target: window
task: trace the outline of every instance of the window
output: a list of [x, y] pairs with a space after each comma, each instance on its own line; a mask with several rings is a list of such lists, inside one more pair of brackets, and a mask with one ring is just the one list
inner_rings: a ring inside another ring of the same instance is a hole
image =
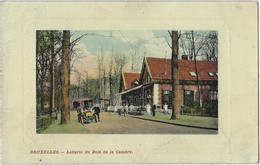
[[208, 73], [210, 77], [214, 77], [214, 74], [212, 72], [208, 72]]
[[190, 72], [190, 75], [194, 77], [196, 77], [196, 73], [194, 72]]
[[168, 108], [172, 108], [172, 91], [168, 90], [162, 90], [162, 107], [163, 109], [163, 105], [167, 104], [168, 106]]
[[218, 98], [218, 92], [213, 90], [211, 90], [210, 93], [210, 99], [213, 100], [217, 100]]
[[189, 90], [184, 90], [184, 105], [189, 106], [193, 106], [194, 100], [194, 95], [195, 97], [194, 92], [195, 91]]
[[137, 101], [136, 97], [134, 97], [134, 105], [136, 105]]

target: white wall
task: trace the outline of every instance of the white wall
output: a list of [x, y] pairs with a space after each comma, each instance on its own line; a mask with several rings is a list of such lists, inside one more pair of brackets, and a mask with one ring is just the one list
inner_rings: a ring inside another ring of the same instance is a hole
[[159, 104], [159, 84], [154, 84], [153, 91], [153, 102], [157, 107]]

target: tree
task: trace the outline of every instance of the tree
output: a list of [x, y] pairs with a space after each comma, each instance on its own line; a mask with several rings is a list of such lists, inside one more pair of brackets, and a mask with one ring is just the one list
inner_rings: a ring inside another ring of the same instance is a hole
[[89, 96], [93, 98], [94, 99], [98, 99], [99, 95], [98, 81], [98, 77], [97, 79], [92, 78], [94, 79], [90, 78], [88, 82], [90, 82], [88, 84], [89, 88], [88, 92]]
[[[64, 52], [68, 52], [68, 57], [69, 55], [68, 61], [69, 67], [68, 75], [71, 73], [75, 61], [82, 57], [82, 56], [76, 47], [78, 41], [80, 41], [82, 37], [88, 34], [84, 34], [79, 37], [75, 39], [69, 39], [74, 37], [70, 34], [68, 40], [69, 44], [67, 47], [69, 51], [65, 50], [63, 52], [64, 44], [61, 43], [66, 39], [62, 37], [63, 35], [62, 31], [57, 31], [51, 30], [53, 31], [37, 31], [36, 34], [36, 95], [37, 107], [36, 109], [37, 113], [37, 117], [43, 114], [49, 114], [51, 118], [54, 110], [63, 110], [64, 106], [63, 101], [64, 97], [62, 97], [63, 91], [62, 91], [64, 83], [64, 77], [63, 68], [68, 68], [65, 67], [66, 61], [63, 60], [65, 56], [64, 57]], [[69, 102], [67, 106], [69, 108]], [[67, 75], [69, 81], [69, 76]], [[72, 40], [72, 42], [69, 41]], [[64, 116], [61, 117], [64, 118]]]
[[76, 78], [77, 84], [76, 88], [77, 92], [77, 98], [78, 100], [81, 96], [80, 92], [81, 88], [81, 82], [82, 84], [81, 79], [81, 72], [77, 70], [74, 70]]
[[[194, 56], [198, 57], [197, 58], [196, 60], [202, 60], [213, 61], [217, 61], [218, 55], [218, 33], [215, 31], [184, 31], [186, 32], [182, 33], [179, 39], [179, 45], [181, 49], [182, 54], [184, 55], [188, 55], [189, 59], [190, 60], [194, 60]], [[194, 49], [195, 46], [195, 51]]]
[[100, 53], [101, 57], [101, 74], [104, 74], [100, 77], [101, 81], [101, 93], [102, 99], [101, 97], [102, 101], [102, 106], [104, 109], [105, 103], [105, 99], [104, 101], [105, 97], [105, 74], [104, 61], [103, 46], [101, 49], [101, 55]]
[[178, 31], [172, 31], [171, 33], [169, 32], [170, 35], [172, 39], [172, 50], [171, 67], [171, 73], [172, 91], [173, 99], [172, 114], [170, 119], [178, 119], [180, 118], [180, 114], [179, 110], [180, 106], [179, 97], [179, 80], [178, 63]]
[[188, 32], [185, 33], [180, 36], [179, 43], [181, 49], [182, 47], [181, 51], [182, 50], [183, 55], [187, 55], [191, 61], [193, 58], [193, 49], [192, 51], [193, 47], [192, 49], [191, 34]]
[[199, 100], [199, 104], [201, 108], [202, 106], [202, 91], [200, 83], [199, 74], [200, 71], [198, 70], [197, 61], [200, 60], [206, 59], [208, 61], [217, 61], [218, 57], [218, 36], [216, 31], [186, 31], [180, 38], [180, 47], [182, 48], [182, 52], [186, 55], [188, 55], [189, 59], [194, 61], [194, 66], [196, 77], [196, 82], [198, 90]]
[[106, 94], [106, 69], [104, 65], [104, 61], [105, 61], [104, 57], [103, 46], [101, 46], [100, 50], [100, 54], [97, 56], [98, 68], [99, 85], [100, 92], [99, 93], [99, 98], [101, 102], [102, 107], [106, 106], [105, 105], [105, 99], [104, 101]]
[[139, 47], [134, 47], [130, 50], [132, 50], [131, 57], [131, 71], [133, 72], [137, 72], [139, 69], [137, 63], [139, 62], [140, 56], [139, 58], [138, 53], [140, 49], [140, 47], [138, 48]]
[[119, 88], [120, 81], [120, 77], [125, 66], [127, 62], [127, 56], [125, 54], [117, 53], [116, 53], [114, 57], [114, 64], [115, 62], [114, 67], [115, 65], [114, 72], [114, 87], [117, 89], [114, 89], [115, 93], [118, 93], [119, 89], [118, 86]]
[[40, 111], [44, 113], [45, 109], [46, 101], [51, 101], [47, 99], [49, 98], [49, 93], [47, 92], [49, 88], [50, 82], [50, 75], [51, 51], [51, 46], [52, 44], [50, 38], [50, 32], [48, 31], [37, 31], [36, 34], [36, 80], [37, 100], [37, 116], [41, 115], [40, 114]]
[[203, 54], [205, 54], [207, 62], [208, 61], [218, 61], [218, 33], [216, 31], [212, 31], [210, 32], [206, 35], [206, 39], [207, 41], [202, 49]]
[[69, 123], [70, 119], [69, 108], [69, 98], [70, 80], [70, 62], [69, 58], [70, 44], [70, 31], [63, 30], [62, 50], [62, 106], [61, 111], [62, 109], [61, 116], [61, 124], [65, 124]]
[[89, 80], [88, 71], [85, 72], [86, 77], [83, 83], [83, 89], [82, 87], [83, 93], [83, 95], [82, 93], [83, 97], [89, 97]]
[[101, 59], [102, 55], [102, 46], [100, 52], [100, 57], [99, 54], [97, 58], [99, 59], [97, 60], [98, 64], [98, 87], [99, 91], [98, 102], [100, 100], [102, 92], [102, 80], [101, 76], [102, 72], [102, 57]]
[[[196, 81], [198, 89], [199, 99], [199, 104], [201, 108], [202, 106], [202, 97], [201, 88], [199, 80], [199, 74], [197, 64], [197, 56], [200, 49], [199, 48], [196, 52], [196, 49], [195, 44], [193, 31], [191, 31], [192, 37], [192, 43], [193, 51], [194, 61], [195, 67], [196, 77]], [[202, 49], [202, 46], [201, 47]]]
[[112, 47], [112, 53], [110, 58], [109, 69], [109, 86], [110, 100], [110, 104], [113, 105], [113, 96], [112, 83], [112, 79], [113, 65], [113, 58], [114, 52]]
[[52, 112], [54, 111], [55, 107], [55, 60], [54, 45], [55, 47], [54, 38], [54, 31], [51, 31], [51, 65], [50, 69], [51, 77], [51, 88], [50, 92], [51, 91], [50, 104], [50, 108], [49, 108], [51, 120], [52, 118]]

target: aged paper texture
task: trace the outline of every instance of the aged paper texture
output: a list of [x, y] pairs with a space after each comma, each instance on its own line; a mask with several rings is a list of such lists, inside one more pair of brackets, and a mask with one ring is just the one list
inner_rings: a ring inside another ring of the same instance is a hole
[[[257, 2], [174, 2], [96, 2], [78, 2], [21, 2], [2, 2], [3, 18], [4, 91], [3, 104], [3, 163], [258, 163], [258, 139], [257, 54]], [[35, 129], [36, 101], [35, 56], [36, 30], [54, 30], [52, 29], [63, 30], [199, 30], [217, 30], [219, 34], [219, 118], [218, 135], [179, 135], [175, 134], [169, 135], [151, 135], [75, 134], [36, 134]], [[65, 151], [69, 150], [82, 151], [91, 150], [101, 151], [101, 154], [31, 154], [31, 150], [54, 150]], [[103, 154], [104, 150], [108, 151], [125, 150], [131, 151], [133, 154]]]

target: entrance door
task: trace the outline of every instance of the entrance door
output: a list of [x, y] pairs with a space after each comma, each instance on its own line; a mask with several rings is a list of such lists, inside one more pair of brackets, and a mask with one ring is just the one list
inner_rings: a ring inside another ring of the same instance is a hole
[[162, 90], [162, 107], [163, 109], [163, 105], [166, 104], [167, 104], [169, 109], [173, 108], [172, 107], [172, 91], [166, 90]]
[[194, 100], [194, 91], [190, 90], [184, 90], [184, 105], [189, 106], [193, 106]]

